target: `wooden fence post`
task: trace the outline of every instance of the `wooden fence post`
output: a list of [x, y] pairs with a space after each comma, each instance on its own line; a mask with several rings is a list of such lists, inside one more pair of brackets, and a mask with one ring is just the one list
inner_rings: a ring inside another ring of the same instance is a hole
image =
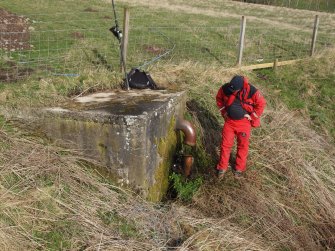
[[317, 35], [319, 23], [319, 16], [317, 15], [316, 14], [315, 19], [313, 33], [311, 46], [310, 55], [311, 56], [313, 56], [315, 52], [315, 48], [316, 44]]
[[246, 20], [245, 16], [242, 16], [241, 22], [240, 35], [239, 43], [238, 58], [238, 66], [240, 67], [242, 64], [242, 60], [244, 45], [245, 32], [246, 24]]
[[278, 66], [278, 59], [276, 58], [273, 65], [273, 70], [276, 71]]
[[122, 73], [122, 69], [125, 74], [126, 72], [126, 64], [127, 54], [128, 42], [129, 24], [129, 10], [128, 8], [124, 8], [124, 14], [123, 27], [123, 31], [121, 45], [121, 54], [122, 60], [121, 58], [120, 67]]

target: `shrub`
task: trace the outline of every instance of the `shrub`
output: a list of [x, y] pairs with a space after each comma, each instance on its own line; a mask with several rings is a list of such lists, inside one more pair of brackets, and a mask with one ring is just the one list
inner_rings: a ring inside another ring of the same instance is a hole
[[199, 177], [193, 180], [189, 180], [185, 179], [182, 175], [175, 173], [170, 174], [170, 179], [172, 183], [173, 187], [177, 194], [177, 198], [178, 198], [183, 201], [187, 202], [191, 201], [193, 196], [198, 190], [203, 182], [202, 177]]

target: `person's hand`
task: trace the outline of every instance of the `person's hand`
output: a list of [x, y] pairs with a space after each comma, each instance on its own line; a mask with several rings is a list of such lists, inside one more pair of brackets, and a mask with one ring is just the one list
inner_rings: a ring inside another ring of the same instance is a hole
[[225, 122], [228, 118], [228, 117], [227, 113], [225, 113], [221, 116], [223, 116]]
[[249, 114], [245, 114], [244, 117], [248, 119], [250, 122], [252, 120], [251, 116]]
[[227, 113], [224, 109], [224, 107], [220, 109], [221, 113], [222, 118], [223, 116], [224, 121], [226, 121], [228, 117]]
[[257, 119], [259, 118], [257, 114], [254, 112], [252, 114], [252, 118], [253, 116], [256, 120]]

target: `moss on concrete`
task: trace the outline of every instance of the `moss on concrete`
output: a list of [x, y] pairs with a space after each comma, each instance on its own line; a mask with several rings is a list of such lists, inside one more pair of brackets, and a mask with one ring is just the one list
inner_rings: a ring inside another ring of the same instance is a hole
[[173, 157], [175, 153], [177, 140], [175, 129], [175, 120], [173, 117], [170, 121], [168, 132], [166, 138], [161, 138], [157, 140], [158, 152], [161, 158], [159, 165], [155, 172], [154, 177], [154, 182], [151, 186], [150, 185], [147, 200], [156, 202], [162, 200], [168, 189], [168, 185], [169, 172], [171, 167], [173, 163]]

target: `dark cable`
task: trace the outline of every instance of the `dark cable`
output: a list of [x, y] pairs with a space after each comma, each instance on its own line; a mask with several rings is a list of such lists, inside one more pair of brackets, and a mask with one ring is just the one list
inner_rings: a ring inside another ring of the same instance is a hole
[[125, 76], [125, 87], [128, 91], [130, 89], [129, 86], [128, 78], [126, 70], [126, 65], [124, 59], [124, 57], [122, 49], [122, 31], [120, 30], [119, 29], [116, 12], [114, 0], [112, 0], [112, 4], [114, 15], [115, 26], [113, 26], [110, 30], [118, 40], [119, 41], [119, 45], [121, 61]]

